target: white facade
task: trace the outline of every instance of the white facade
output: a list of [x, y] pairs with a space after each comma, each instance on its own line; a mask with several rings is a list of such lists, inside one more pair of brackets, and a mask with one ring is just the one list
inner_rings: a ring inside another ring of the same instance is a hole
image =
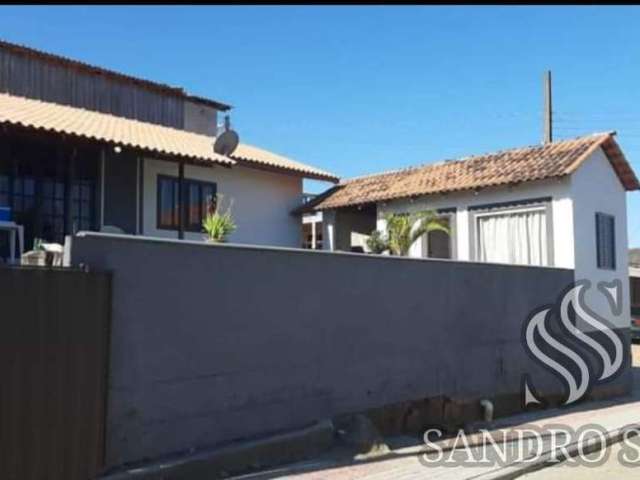
[[[227, 168], [219, 166], [207, 167], [185, 165], [184, 178], [216, 183], [218, 194], [222, 195], [225, 207], [232, 199], [232, 215], [237, 226], [236, 230], [229, 238], [230, 242], [238, 243], [292, 247], [300, 247], [301, 232], [300, 219], [290, 213], [300, 204], [302, 196], [302, 178], [295, 176], [238, 166]], [[157, 193], [158, 175], [178, 177], [179, 169], [178, 163], [147, 158], [143, 159], [143, 199], [142, 230], [140, 234], [155, 237], [178, 238], [178, 231], [159, 229], [157, 223]], [[185, 238], [191, 240], [204, 240], [204, 233], [185, 232]]]
[[[575, 273], [576, 279], [589, 279], [594, 285], [599, 281], [621, 280], [623, 289], [622, 307], [624, 326], [630, 326], [630, 302], [628, 268], [628, 247], [626, 193], [603, 151], [599, 149], [589, 157], [571, 177], [571, 195], [573, 202], [573, 236]], [[604, 270], [597, 267], [596, 237], [594, 219], [596, 211], [615, 216], [615, 234], [616, 270]], [[608, 312], [608, 306], [602, 294], [593, 289], [587, 293], [587, 301], [597, 312]]]
[[[559, 180], [551, 180], [525, 184], [515, 187], [505, 187], [483, 190], [476, 194], [472, 192], [455, 193], [425, 197], [414, 201], [400, 200], [378, 205], [378, 213], [377, 228], [383, 231], [385, 227], [384, 214], [389, 213], [418, 212], [430, 209], [456, 209], [452, 227], [453, 249], [453, 258], [460, 260], [476, 260], [472, 238], [471, 208], [486, 205], [495, 205], [532, 199], [551, 198], [553, 239], [553, 265], [566, 268], [574, 268], [572, 213], [572, 204], [570, 194], [570, 180], [566, 178]], [[414, 257], [423, 257], [422, 242], [416, 242], [413, 246], [410, 255]]]
[[[463, 192], [427, 196], [412, 200], [394, 200], [377, 204], [377, 230], [385, 230], [384, 214], [389, 213], [405, 213], [443, 209], [455, 209], [451, 224], [452, 258], [464, 261], [478, 261], [477, 248], [477, 207], [486, 206], [488, 211], [506, 211], [524, 207], [516, 205], [504, 205], [511, 203], [526, 203], [536, 199], [529, 205], [547, 205], [546, 221], [552, 226], [548, 231], [549, 266], [574, 269], [576, 280], [589, 279], [593, 286], [585, 298], [594, 310], [610, 318], [611, 314], [606, 298], [595, 287], [598, 281], [621, 280], [623, 292], [622, 315], [617, 319], [621, 326], [629, 326], [628, 256], [626, 202], [626, 192], [603, 151], [599, 147], [571, 176], [555, 179], [526, 183], [515, 186], [483, 189], [477, 192]], [[615, 218], [615, 241], [616, 269], [598, 269], [596, 245], [596, 212], [611, 215]], [[335, 249], [337, 231], [344, 226], [336, 222], [336, 213], [328, 210], [325, 214], [326, 249]], [[424, 242], [416, 241], [410, 250], [410, 257], [426, 257], [423, 247]]]

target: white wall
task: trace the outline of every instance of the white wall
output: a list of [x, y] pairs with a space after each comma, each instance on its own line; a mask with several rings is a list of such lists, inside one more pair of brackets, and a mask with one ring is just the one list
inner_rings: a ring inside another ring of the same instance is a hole
[[[595, 290], [596, 281], [622, 280], [623, 294], [623, 315], [616, 319], [618, 326], [630, 326], [630, 302], [629, 297], [626, 192], [603, 151], [599, 149], [571, 176], [571, 193], [574, 200], [575, 270], [576, 279], [589, 279], [595, 287], [587, 293], [586, 299], [589, 305], [597, 312], [610, 317], [610, 309], [603, 295]], [[606, 270], [597, 268], [596, 233], [595, 217], [597, 211], [615, 216], [616, 258], [616, 270]]]
[[[398, 200], [378, 205], [378, 229], [385, 229], [385, 223], [382, 217], [388, 212], [400, 213], [405, 212], [416, 212], [422, 210], [457, 207], [456, 220], [453, 228], [456, 244], [454, 248], [455, 258], [461, 260], [471, 260], [473, 256], [469, 238], [469, 207], [480, 205], [545, 197], [552, 197], [554, 267], [574, 268], [572, 205], [570, 183], [568, 179], [556, 179], [530, 183], [512, 187], [502, 187], [482, 190], [477, 195], [472, 192], [465, 192], [430, 196], [412, 201], [406, 200]], [[418, 257], [422, 256], [422, 242], [416, 242], [410, 252], [411, 256]]]
[[[237, 229], [229, 238], [229, 242], [265, 245], [299, 247], [301, 239], [301, 225], [299, 216], [291, 215], [291, 211], [300, 204], [302, 196], [302, 178], [238, 166], [227, 168], [221, 166], [205, 167], [185, 165], [185, 178], [216, 182], [218, 193], [224, 196], [224, 205], [233, 198], [232, 214], [237, 225]], [[158, 174], [178, 176], [178, 164], [154, 159], [144, 158], [144, 192], [143, 235], [170, 238], [177, 238], [179, 234], [175, 231], [157, 229], [156, 219], [157, 179]], [[185, 239], [199, 240], [204, 238], [204, 234], [185, 232]]]

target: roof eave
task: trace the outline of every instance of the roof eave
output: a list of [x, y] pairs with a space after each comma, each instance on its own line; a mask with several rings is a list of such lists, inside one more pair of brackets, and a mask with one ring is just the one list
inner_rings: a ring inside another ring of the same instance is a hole
[[225, 112], [230, 110], [235, 107], [231, 105], [207, 98], [194, 95], [187, 94], [183, 97], [187, 100], [197, 103], [213, 107], [217, 110]]
[[238, 163], [232, 158], [220, 156], [216, 159], [180, 154], [181, 153], [163, 151], [132, 144], [128, 142], [119, 142], [103, 138], [79, 134], [73, 132], [32, 126], [6, 120], [0, 120], [0, 125], [4, 128], [8, 127], [26, 131], [36, 132], [53, 135], [65, 136], [94, 144], [113, 146], [120, 146], [135, 151], [161, 157], [166, 160], [171, 161], [182, 161], [204, 165], [216, 164], [228, 167], [232, 167]]
[[231, 155], [230, 158], [235, 161], [250, 168], [278, 173], [286, 173], [293, 176], [297, 176], [309, 179], [328, 181], [335, 183], [339, 182], [339, 177], [331, 173], [311, 170], [291, 168], [285, 166], [271, 165], [251, 158], [240, 156]]

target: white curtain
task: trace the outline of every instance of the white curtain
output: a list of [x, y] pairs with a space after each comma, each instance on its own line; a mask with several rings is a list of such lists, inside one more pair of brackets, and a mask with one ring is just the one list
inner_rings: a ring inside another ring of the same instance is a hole
[[483, 216], [479, 216], [477, 225], [479, 260], [489, 262], [505, 263], [543, 266], [548, 264], [546, 221], [546, 214], [544, 209]]

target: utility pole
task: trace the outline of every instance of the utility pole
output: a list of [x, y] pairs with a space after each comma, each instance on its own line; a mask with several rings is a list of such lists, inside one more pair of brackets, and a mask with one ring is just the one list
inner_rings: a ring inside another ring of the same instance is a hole
[[544, 99], [544, 111], [543, 126], [544, 130], [543, 139], [543, 144], [551, 143], [553, 139], [552, 97], [551, 75], [551, 71], [547, 70], [544, 75], [544, 83], [543, 87]]

